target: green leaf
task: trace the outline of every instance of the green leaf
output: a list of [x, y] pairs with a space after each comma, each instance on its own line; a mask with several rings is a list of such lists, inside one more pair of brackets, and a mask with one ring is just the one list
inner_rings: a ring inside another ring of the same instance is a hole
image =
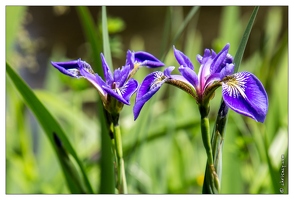
[[104, 6], [102, 6], [102, 29], [103, 45], [103, 49], [104, 55], [110, 69], [113, 69], [111, 55], [110, 45], [109, 40], [108, 30], [107, 21], [107, 16], [106, 7]]
[[239, 43], [242, 32], [242, 23], [240, 23], [241, 19], [240, 18], [241, 7], [239, 6], [225, 6], [224, 8], [223, 6], [220, 24], [220, 34], [218, 39], [214, 42], [218, 48], [215, 49], [222, 49], [224, 44], [229, 43], [230, 43], [230, 54], [233, 55], [236, 53], [238, 43]]
[[[98, 103], [98, 117], [100, 121], [101, 125], [101, 160], [100, 167], [101, 165], [100, 188], [100, 193], [108, 194], [109, 193], [114, 193], [114, 171], [111, 148], [111, 143], [109, 135], [109, 130], [105, 118], [104, 112], [104, 108], [101, 100]], [[103, 40], [101, 35], [97, 33], [98, 28], [95, 26], [93, 18], [91, 16], [89, 11], [87, 7], [77, 7], [77, 11], [80, 18], [87, 41], [89, 42], [91, 47], [95, 66], [96, 66], [95, 71], [97, 71], [100, 76], [104, 78], [104, 75], [100, 58], [100, 54], [103, 48], [102, 43], [103, 41], [107, 40], [108, 36], [103, 36]], [[106, 12], [105, 12], [104, 20], [102, 29], [104, 29], [103, 32], [105, 32], [105, 26], [107, 26]], [[109, 49], [110, 52], [110, 48], [106, 47], [106, 53]], [[108, 40], [104, 45], [109, 45]], [[109, 53], [106, 58], [109, 59]], [[109, 62], [109, 60], [106, 61]]]
[[[184, 20], [181, 24], [181, 26], [176, 30], [178, 30], [174, 36], [172, 40], [171, 45], [169, 45], [168, 48], [170, 48], [170, 46], [176, 43], [179, 38], [188, 24], [191, 20], [194, 15], [196, 14], [199, 9], [199, 6], [196, 6], [192, 8]], [[164, 52], [166, 53], [161, 57], [161, 60], [165, 60], [165, 58], [168, 52], [168, 50]], [[167, 24], [165, 29], [168, 28], [168, 24]], [[165, 23], [169, 23], [168, 21]], [[163, 40], [164, 43], [163, 44], [166, 42]], [[165, 30], [164, 30], [165, 32], [167, 31]]]
[[6, 58], [8, 61], [12, 61], [12, 50], [15, 40], [16, 37], [19, 31], [21, 23], [24, 18], [23, 15], [24, 17], [27, 7], [25, 6], [6, 6], [6, 30], [5, 28], [6, 34]]
[[249, 38], [250, 34], [252, 28], [258, 11], [259, 7], [255, 7], [250, 18], [246, 28], [244, 32], [240, 43], [238, 49], [234, 58], [235, 68], [234, 67], [234, 72], [237, 72], [241, 63], [246, 46]]
[[[65, 134], [60, 126], [54, 118], [46, 108], [39, 100], [31, 89], [27, 85], [13, 70], [7, 62], [6, 67], [7, 73], [10, 78], [21, 95], [27, 105], [32, 111], [36, 117], [43, 128], [47, 136], [59, 159], [64, 174], [67, 181], [68, 186], [72, 193], [83, 193], [87, 192], [89, 193], [93, 193], [93, 192], [87, 177], [83, 166], [76, 153], [74, 149], [71, 145]], [[83, 188], [82, 183], [78, 182], [77, 174], [74, 174], [75, 170], [71, 161], [70, 161], [66, 152], [72, 155], [75, 161], [76, 161], [83, 176], [84, 182], [87, 188], [86, 192]]]
[[100, 33], [99, 35], [93, 19], [91, 16], [89, 11], [87, 7], [81, 6], [77, 6], [79, 7], [76, 7], [78, 15], [80, 18], [82, 27], [83, 27], [84, 34], [87, 40], [90, 44], [92, 52], [92, 56], [94, 61], [94, 71], [98, 73], [101, 77], [105, 77], [102, 68], [102, 64], [100, 58], [100, 54], [102, 51], [102, 39]]
[[[102, 117], [106, 115], [104, 113], [106, 112], [103, 107], [102, 102], [100, 102], [98, 106], [100, 119], [101, 121], [102, 126], [101, 139], [101, 168], [100, 189], [100, 193], [106, 194], [110, 194], [115, 193], [114, 172], [113, 157], [111, 149], [112, 147], [111, 140], [108, 134], [110, 130], [104, 117]], [[111, 55], [108, 37], [107, 19], [106, 10], [105, 6], [103, 6], [102, 11], [102, 26], [103, 40], [103, 44], [104, 54], [108, 64], [110, 64], [111, 59]], [[112, 66], [112, 63], [111, 65], [108, 66]]]

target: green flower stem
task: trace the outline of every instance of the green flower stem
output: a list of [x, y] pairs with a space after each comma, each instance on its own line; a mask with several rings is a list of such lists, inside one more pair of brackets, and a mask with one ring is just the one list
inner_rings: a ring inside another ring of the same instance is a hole
[[220, 185], [217, 173], [216, 173], [213, 160], [213, 156], [211, 144], [210, 132], [210, 128], [208, 116], [209, 110], [209, 105], [199, 105], [199, 109], [201, 116], [201, 130], [203, 143], [207, 154], [207, 165], [206, 170], [208, 170], [210, 175], [205, 177], [209, 179], [205, 182], [208, 185], [203, 185], [204, 188], [208, 188], [203, 191], [207, 191], [209, 193], [218, 193], [220, 188]]
[[127, 194], [127, 185], [126, 180], [124, 163], [123, 156], [122, 142], [121, 137], [120, 127], [117, 123], [115, 126], [114, 124], [114, 134], [115, 148], [117, 157], [118, 165], [118, 173], [117, 177], [118, 183], [118, 189], [120, 194]]

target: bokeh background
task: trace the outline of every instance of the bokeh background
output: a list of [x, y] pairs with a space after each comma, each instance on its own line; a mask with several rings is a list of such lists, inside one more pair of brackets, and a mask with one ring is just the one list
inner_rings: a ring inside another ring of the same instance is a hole
[[[84, 164], [93, 189], [99, 187], [100, 132], [97, 114], [97, 103], [98, 97], [94, 88], [84, 80], [78, 80], [62, 75], [50, 65], [50, 61], [63, 61], [81, 58], [91, 64], [93, 63], [90, 45], [86, 40], [85, 34], [75, 6], [31, 6], [27, 7], [6, 6], [6, 60], [35, 92], [38, 97], [62, 126]], [[223, 173], [221, 193], [275, 193], [277, 187], [284, 189], [284, 193], [288, 193], [288, 178], [287, 166], [285, 173], [285, 185], [281, 185], [281, 170], [282, 162], [288, 166], [288, 7], [261, 6], [258, 12], [239, 71], [251, 71], [263, 82], [269, 97], [269, 111], [264, 125], [230, 111], [223, 151]], [[125, 106], [121, 114], [121, 121], [124, 153], [129, 193], [165, 194], [170, 193], [201, 193], [206, 161], [206, 156], [200, 133], [198, 107], [189, 95], [170, 86], [164, 86], [156, 95], [157, 101], [144, 107], [138, 120], [134, 123], [132, 114], [133, 96], [131, 106]], [[176, 41], [172, 40], [192, 7], [188, 6], [108, 6], [107, 10], [109, 35], [114, 69], [123, 66], [127, 50], [145, 50], [165, 62], [166, 66], [178, 66], [172, 51], [172, 45], [190, 57], [197, 71], [199, 66], [195, 58], [197, 54], [203, 54], [204, 48], [212, 48], [218, 53], [227, 42], [231, 44], [229, 53], [234, 56], [244, 31], [254, 7], [224, 6], [201, 6]], [[61, 169], [47, 138], [31, 112], [24, 103], [6, 75], [6, 193], [69, 193]], [[220, 101], [220, 88], [211, 103], [210, 123], [213, 127]], [[101, 32], [101, 7], [97, 6], [88, 7], [97, 26], [97, 32]], [[140, 83], [151, 70], [141, 68], [135, 77]]]

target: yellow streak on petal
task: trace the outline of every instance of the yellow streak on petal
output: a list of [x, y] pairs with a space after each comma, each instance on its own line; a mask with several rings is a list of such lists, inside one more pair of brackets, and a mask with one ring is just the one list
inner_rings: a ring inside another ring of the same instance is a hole
[[244, 99], [248, 99], [246, 93], [245, 95], [246, 82], [248, 78], [245, 74], [241, 73], [240, 72], [237, 76], [236, 74], [234, 75], [225, 77], [223, 80], [223, 84], [224, 89], [228, 92], [230, 96], [235, 98], [239, 96], [240, 94]]

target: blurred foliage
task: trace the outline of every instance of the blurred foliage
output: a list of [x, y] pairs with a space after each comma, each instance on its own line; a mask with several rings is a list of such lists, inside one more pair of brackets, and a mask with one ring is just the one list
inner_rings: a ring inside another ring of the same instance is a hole
[[[266, 194], [271, 193], [279, 193], [281, 187], [288, 194], [288, 167], [285, 171], [285, 186], [281, 185], [282, 162], [288, 166], [288, 45], [288, 30], [282, 30], [282, 7], [266, 7], [262, 32], [252, 31], [252, 37], [259, 39], [257, 44], [248, 44], [252, 46], [259, 46], [257, 50], [242, 59], [239, 71], [251, 71], [263, 82], [269, 98], [269, 110], [264, 125], [230, 111], [224, 143], [221, 193], [229, 194], [234, 193]], [[133, 122], [132, 106], [125, 106], [121, 114], [122, 139], [124, 150], [126, 173], [129, 193], [149, 193], [153, 194], [180, 193], [201, 193], [206, 163], [206, 154], [203, 146], [200, 132], [198, 107], [190, 96], [179, 90], [165, 84], [155, 96], [156, 100], [147, 103], [137, 121]], [[6, 78], [6, 193], [69, 193], [61, 168], [45, 134], [17, 93], [10, 80]], [[33, 91], [60, 124], [85, 167], [86, 172], [93, 189], [99, 188], [100, 166], [96, 164], [100, 157], [100, 123], [96, 111], [98, 96], [95, 89], [83, 79], [77, 80], [62, 75], [48, 64], [44, 88]], [[164, 49], [166, 66], [178, 66], [171, 48], [165, 49], [169, 46], [174, 45], [189, 56], [197, 71], [199, 65], [195, 58], [197, 54], [203, 54], [204, 47], [202, 41], [206, 34], [198, 29], [197, 24], [200, 19], [198, 13], [193, 16], [175, 44], [169, 44], [186, 17], [182, 7], [167, 7], [165, 31], [158, 33], [158, 49]], [[218, 52], [226, 43], [230, 43], [230, 54], [234, 56], [251, 12], [242, 14], [239, 6], [222, 7], [222, 12], [218, 19], [219, 21], [218, 37], [211, 41], [211, 48]], [[16, 30], [23, 30], [23, 23], [26, 16], [26, 7], [8, 7], [6, 9], [6, 42], [7, 61], [13, 61], [10, 56], [16, 53], [15, 45], [21, 42]], [[114, 57], [124, 57], [125, 53], [121, 51], [122, 40], [119, 34], [128, 26], [119, 16], [111, 16], [108, 20], [108, 28], [110, 35], [110, 47]], [[210, 119], [213, 126], [219, 105], [221, 94], [220, 88], [211, 103]], [[130, 50], [145, 50], [144, 39], [134, 35], [130, 36]], [[55, 46], [53, 50], [50, 60], [69, 60], [60, 46]], [[134, 77], [140, 82], [151, 71], [142, 67]], [[86, 55], [93, 61], [92, 52], [87, 47]], [[19, 66], [11, 64], [16, 71]], [[170, 38], [164, 41], [160, 36]], [[134, 96], [130, 105], [134, 104]], [[100, 25], [96, 25], [98, 31]]]

